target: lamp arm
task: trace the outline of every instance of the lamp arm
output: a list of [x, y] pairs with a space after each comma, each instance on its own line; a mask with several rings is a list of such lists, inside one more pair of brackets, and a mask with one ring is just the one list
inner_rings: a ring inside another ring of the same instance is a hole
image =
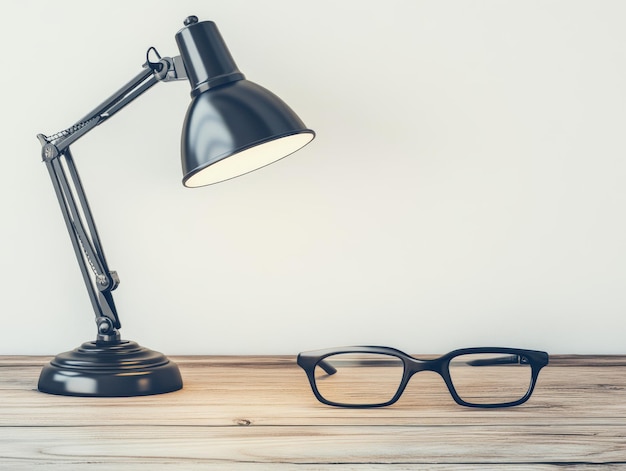
[[186, 80], [185, 68], [180, 58], [161, 58], [155, 49], [159, 62], [147, 61], [144, 65], [144, 70], [74, 125], [67, 129], [50, 136], [41, 134], [37, 136], [42, 146], [42, 157], [47, 167], [66, 225], [96, 318], [98, 329], [98, 342], [117, 342], [120, 338], [118, 330], [121, 326], [111, 291], [119, 285], [119, 279], [116, 272], [109, 270], [92, 213], [70, 150], [70, 145], [116, 113], [160, 81]]
[[[48, 153], [50, 158], [54, 158], [55, 154], [59, 154], [96, 126], [108, 119], [137, 98], [154, 85], [161, 81], [165, 82], [183, 80], [187, 79], [185, 68], [180, 55], [173, 58], [167, 57], [161, 58], [154, 48], [149, 48], [148, 53], [153, 49], [158, 56], [159, 62], [151, 62], [147, 60], [143, 66], [143, 70], [126, 84], [71, 127], [50, 136], [38, 135], [41, 143], [42, 137], [47, 141], [44, 145], [42, 141], [43, 151]], [[50, 144], [47, 150], [45, 144]]]

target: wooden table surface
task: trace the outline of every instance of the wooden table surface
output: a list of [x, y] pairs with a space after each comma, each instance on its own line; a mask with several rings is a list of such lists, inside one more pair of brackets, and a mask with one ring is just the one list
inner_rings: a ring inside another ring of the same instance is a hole
[[294, 357], [275, 356], [235, 357], [173, 357], [180, 367], [185, 383], [184, 390], [163, 395], [133, 398], [88, 398], [53, 396], [35, 390], [40, 370], [49, 357], [0, 357], [0, 470], [187, 470], [191, 469], [240, 470], [318, 470], [501, 469], [514, 470], [561, 469], [626, 469], [626, 356], [552, 356], [550, 365], [543, 369], [531, 401], [516, 408], [490, 410], [466, 408], [454, 404], [441, 378], [427, 371], [414, 377], [398, 404], [387, 408], [353, 410], [324, 407], [314, 399], [303, 371], [296, 366]]

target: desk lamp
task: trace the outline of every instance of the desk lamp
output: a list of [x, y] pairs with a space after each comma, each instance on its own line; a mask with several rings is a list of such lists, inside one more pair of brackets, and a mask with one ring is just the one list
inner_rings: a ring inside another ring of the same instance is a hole
[[112, 397], [149, 395], [171, 392], [182, 388], [182, 379], [177, 365], [162, 354], [140, 346], [135, 342], [121, 339], [119, 331], [121, 326], [112, 294], [119, 283], [117, 272], [109, 270], [91, 211], [70, 150], [70, 145], [108, 119], [157, 83], [182, 80], [190, 81], [192, 99], [183, 124], [181, 147], [183, 183], [186, 187], [199, 187], [227, 180], [268, 165], [294, 152], [309, 143], [316, 136], [281, 99], [264, 88], [247, 80], [237, 67], [215, 24], [190, 15], [184, 22], [184, 27], [175, 36], [180, 55], [175, 57], [161, 57], [153, 47], [148, 50], [142, 72], [70, 128], [49, 136], [41, 134], [37, 136], [42, 146], [42, 156], [52, 181], [95, 314], [97, 330], [96, 340], [84, 343], [74, 350], [57, 355], [41, 372], [38, 385], [40, 391], [59, 395]]

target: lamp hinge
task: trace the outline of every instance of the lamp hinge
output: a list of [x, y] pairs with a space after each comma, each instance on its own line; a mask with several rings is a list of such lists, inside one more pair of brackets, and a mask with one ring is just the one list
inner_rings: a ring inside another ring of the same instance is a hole
[[59, 156], [59, 151], [57, 147], [48, 140], [47, 136], [38, 133], [37, 137], [40, 142], [42, 146], [42, 153], [41, 153], [43, 161], [50, 161]]

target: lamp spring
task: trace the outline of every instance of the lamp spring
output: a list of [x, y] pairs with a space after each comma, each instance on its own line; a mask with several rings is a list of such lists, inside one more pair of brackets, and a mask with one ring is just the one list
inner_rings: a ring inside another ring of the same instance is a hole
[[92, 118], [78, 123], [77, 123], [70, 127], [64, 130], [58, 132], [49, 136], [43, 135], [48, 143], [54, 143], [58, 141], [63, 138], [70, 136], [84, 127], [89, 123], [95, 119], [99, 119], [99, 115]]

